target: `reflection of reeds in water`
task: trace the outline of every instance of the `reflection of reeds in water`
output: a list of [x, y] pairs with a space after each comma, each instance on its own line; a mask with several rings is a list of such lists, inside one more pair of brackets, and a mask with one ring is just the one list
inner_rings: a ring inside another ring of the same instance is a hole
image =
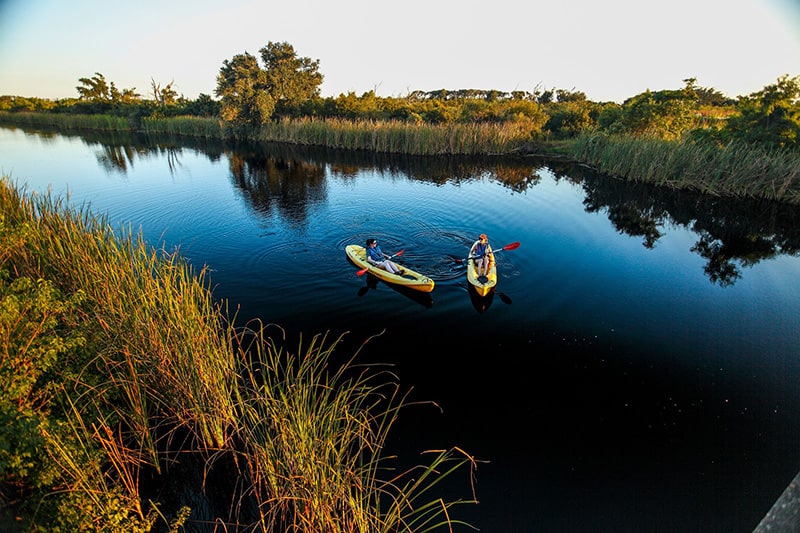
[[[86, 211], [75, 212], [50, 195], [27, 198], [4, 178], [0, 184], [0, 273], [0, 296], [7, 294], [7, 279], [30, 279], [53, 284], [59, 295], [82, 295], [69, 307], [53, 299], [43, 313], [60, 317], [60, 322], [43, 329], [32, 312], [0, 314], [0, 339], [7, 345], [48, 345], [49, 375], [29, 392], [0, 395], [0, 412], [41, 421], [16, 440], [22, 452], [40, 439], [48, 455], [39, 459], [52, 472], [47, 479], [25, 479], [25, 469], [15, 470], [16, 482], [39, 488], [39, 499], [51, 507], [40, 507], [37, 523], [80, 529], [88, 523], [107, 531], [147, 531], [158, 520], [185, 521], [187, 511], [165, 510], [139, 492], [141, 470], [156, 478], [184, 451], [197, 452], [210, 460], [239, 465], [238, 493], [230, 496], [230, 516], [221, 517], [236, 527], [257, 522], [264, 531], [422, 531], [434, 524], [459, 522], [449, 515], [457, 502], [442, 502], [430, 489], [451, 472], [474, 461], [457, 449], [435, 452], [431, 463], [405, 473], [392, 472], [384, 448], [387, 435], [406, 399], [390, 374], [357, 371], [351, 361], [337, 369], [328, 364], [335, 345], [317, 337], [293, 356], [260, 330], [236, 328], [206, 287], [205, 270], [196, 273], [175, 253], [156, 252], [128, 231], [116, 235], [103, 218], [95, 218]], [[0, 371], [30, 372], [34, 379], [43, 360], [31, 349], [23, 362], [0, 358]], [[239, 516], [243, 500], [254, 502], [259, 516]], [[80, 331], [83, 341], [64, 342], [70, 329]], [[26, 320], [34, 325], [28, 328], [8, 326]]]
[[635, 181], [647, 182], [679, 189], [689, 189], [715, 195], [729, 195], [776, 200], [796, 204], [800, 203], [800, 153], [767, 149], [740, 143], [731, 143], [721, 148], [711, 145], [669, 141], [643, 137], [595, 135], [581, 135], [574, 144], [573, 155], [578, 159], [594, 165], [602, 172]]

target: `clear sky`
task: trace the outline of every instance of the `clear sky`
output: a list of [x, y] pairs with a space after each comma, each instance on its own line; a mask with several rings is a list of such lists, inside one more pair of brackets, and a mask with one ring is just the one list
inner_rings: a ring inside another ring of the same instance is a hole
[[323, 97], [353, 92], [359, 95], [373, 89], [381, 96], [402, 96], [414, 90], [496, 89], [501, 91], [562, 89], [583, 91], [591, 101], [620, 101], [646, 90], [681, 89], [683, 79], [695, 77], [699, 86], [711, 87], [731, 97], [749, 94], [775, 82], [781, 75], [800, 76], [800, 0], [672, 0], [663, 3], [640, 0], [407, 0], [392, 3], [381, 0], [127, 0], [0, 0], [0, 94], [54, 99], [77, 97], [78, 79], [100, 73], [120, 90], [133, 88], [145, 98], [152, 98], [152, 80], [162, 87], [171, 82], [178, 93], [194, 100], [201, 92], [213, 96], [221, 62], [245, 51], [260, 58], [259, 50], [269, 42], [289, 42], [299, 56], [319, 60]]

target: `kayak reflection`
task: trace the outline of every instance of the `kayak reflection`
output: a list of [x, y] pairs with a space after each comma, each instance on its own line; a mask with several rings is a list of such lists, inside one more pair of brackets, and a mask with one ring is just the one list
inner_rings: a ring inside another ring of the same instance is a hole
[[372, 289], [377, 289], [379, 283], [423, 306], [427, 308], [431, 308], [433, 304], [432, 293], [422, 292], [405, 287], [386, 282], [378, 278], [370, 273], [365, 276], [365, 286], [361, 287], [357, 293], [359, 297], [366, 295]]
[[512, 299], [506, 294], [502, 292], [497, 292], [495, 288], [492, 288], [485, 296], [481, 296], [472, 284], [468, 284], [468, 290], [472, 304], [479, 313], [482, 313], [489, 309], [493, 301], [494, 296], [497, 295], [504, 304], [508, 305], [512, 305]]
[[479, 313], [482, 313], [489, 309], [493, 301], [495, 293], [494, 288], [491, 288], [486, 295], [482, 296], [476, 290], [472, 283], [468, 283], [468, 291], [472, 304]]

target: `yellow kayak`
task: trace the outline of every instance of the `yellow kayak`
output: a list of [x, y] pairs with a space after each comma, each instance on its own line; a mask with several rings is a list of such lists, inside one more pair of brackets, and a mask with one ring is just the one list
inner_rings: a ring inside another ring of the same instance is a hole
[[363, 270], [388, 283], [427, 293], [431, 292], [434, 288], [434, 281], [428, 277], [412, 270], [406, 267], [400, 267], [404, 270], [403, 274], [393, 274], [383, 269], [368, 263], [366, 259], [366, 252], [364, 247], [359, 245], [352, 244], [346, 246], [345, 250], [348, 258]]
[[469, 282], [473, 287], [479, 296], [485, 296], [497, 285], [497, 275], [496, 264], [493, 254], [490, 258], [490, 264], [488, 273], [485, 275], [477, 276], [475, 261], [471, 259], [467, 259], [467, 278]]
[[479, 296], [486, 296], [497, 285], [497, 276], [496, 263], [494, 254], [504, 251], [517, 249], [520, 245], [520, 242], [513, 242], [497, 250], [493, 250], [490, 259], [489, 272], [481, 276], [476, 276], [476, 270], [474, 261], [470, 258], [466, 259], [467, 263], [467, 279]]

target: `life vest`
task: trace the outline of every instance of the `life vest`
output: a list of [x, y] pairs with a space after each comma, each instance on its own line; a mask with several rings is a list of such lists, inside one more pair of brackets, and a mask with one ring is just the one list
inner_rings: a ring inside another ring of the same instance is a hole
[[379, 246], [373, 247], [367, 247], [366, 251], [367, 257], [372, 259], [373, 261], [378, 262], [384, 261], [383, 254]]
[[489, 249], [488, 243], [486, 244], [479, 242], [475, 246], [473, 255], [476, 259], [481, 258], [488, 253], [488, 247]]

